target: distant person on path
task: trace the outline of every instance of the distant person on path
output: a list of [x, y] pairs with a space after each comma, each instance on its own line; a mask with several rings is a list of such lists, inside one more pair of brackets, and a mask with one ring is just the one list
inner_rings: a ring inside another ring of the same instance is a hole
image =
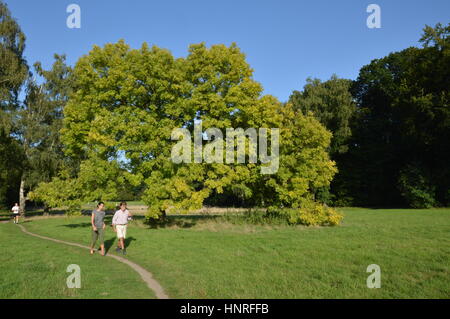
[[117, 234], [118, 242], [118, 247], [116, 248], [116, 252], [120, 252], [120, 249], [125, 256], [126, 254], [125, 244], [124, 242], [126, 235], [128, 220], [131, 220], [132, 215], [127, 209], [127, 202], [120, 202], [120, 209], [116, 211], [113, 217], [112, 221], [112, 225], [114, 230]]
[[20, 207], [18, 203], [14, 203], [16, 204], [12, 207], [11, 211], [12, 209], [13, 215], [14, 223], [17, 224], [19, 223], [20, 209]]
[[104, 206], [104, 202], [99, 202], [96, 209], [92, 211], [91, 219], [92, 231], [92, 240], [90, 254], [92, 255], [94, 252], [94, 247], [98, 239], [100, 244], [101, 252], [102, 256], [105, 256], [104, 238], [104, 234], [106, 226], [104, 222], [105, 215]]

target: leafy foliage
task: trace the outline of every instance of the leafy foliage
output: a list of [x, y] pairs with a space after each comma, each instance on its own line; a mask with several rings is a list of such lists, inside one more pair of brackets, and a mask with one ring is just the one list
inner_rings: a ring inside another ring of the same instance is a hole
[[9, 9], [3, 1], [0, 1], [0, 207], [6, 204], [9, 206], [13, 201], [17, 201], [18, 194], [15, 193], [19, 186], [22, 172], [23, 154], [19, 144], [11, 135], [14, 125], [13, 123], [14, 113], [19, 106], [18, 97], [19, 92], [28, 77], [28, 67], [23, 54], [25, 47], [25, 36], [17, 22], [11, 15]]
[[[107, 44], [104, 48], [96, 47], [87, 55], [80, 58], [74, 70], [75, 85], [74, 92], [64, 110], [64, 125], [61, 138], [64, 142], [66, 155], [81, 161], [80, 170], [76, 177], [78, 188], [84, 190], [79, 194], [83, 200], [112, 199], [118, 194], [118, 188], [126, 183], [136, 186], [145, 184], [143, 199], [149, 206], [148, 216], [157, 218], [170, 210], [187, 210], [201, 207], [205, 199], [214, 194], [236, 194], [249, 203], [264, 206], [272, 205], [299, 207], [303, 202], [312, 199], [311, 189], [328, 185], [336, 171], [334, 162], [330, 161], [327, 152], [331, 135], [312, 115], [296, 111], [290, 103], [284, 105], [271, 96], [261, 96], [262, 86], [252, 79], [252, 71], [236, 44], [229, 46], [217, 45], [207, 48], [203, 43], [190, 46], [187, 58], [174, 59], [169, 51], [154, 46], [150, 49], [145, 43], [140, 49], [132, 50], [122, 40], [115, 44]], [[213, 163], [174, 164], [170, 159], [171, 149], [175, 142], [170, 140], [172, 129], [184, 127], [192, 130], [195, 123], [201, 120], [204, 130], [214, 127], [224, 130], [229, 127], [246, 129], [253, 127], [281, 128], [280, 165], [277, 175], [264, 175], [260, 173], [260, 163], [227, 164]], [[71, 184], [73, 176], [66, 180]]]
[[340, 79], [334, 74], [329, 81], [322, 82], [318, 79], [314, 79], [308, 78], [303, 91], [294, 91], [289, 99], [292, 104], [304, 114], [311, 112], [327, 129], [333, 133], [332, 140], [330, 146], [330, 154], [333, 155], [341, 153], [345, 153], [348, 149], [348, 141], [351, 134], [350, 124], [356, 108], [350, 91], [351, 81], [346, 79]]
[[400, 175], [398, 183], [399, 188], [402, 195], [405, 199], [410, 207], [415, 208], [430, 208], [436, 205], [435, 194], [435, 187], [431, 185], [429, 181], [420, 170], [420, 169], [413, 165], [409, 165], [400, 171]]
[[25, 36], [17, 22], [11, 15], [9, 10], [4, 2], [0, 1], [0, 81], [0, 111], [9, 110], [14, 109], [19, 89], [21, 88], [28, 75], [28, 67], [24, 58], [23, 54], [25, 47]]
[[340, 224], [343, 218], [343, 214], [328, 206], [312, 202], [307, 202], [300, 208], [286, 208], [282, 209], [275, 207], [270, 207], [266, 210], [250, 210], [243, 214], [226, 214], [220, 218], [224, 220], [236, 224], [250, 224], [283, 225], [294, 225], [317, 226], [334, 226]]
[[434, 28], [426, 27], [422, 39], [425, 45], [424, 49], [412, 47], [399, 52], [393, 53], [381, 59], [377, 59], [362, 68], [359, 75], [352, 88], [352, 92], [358, 106], [355, 120], [352, 126], [353, 135], [349, 152], [338, 158], [340, 172], [333, 184], [333, 191], [346, 198], [354, 197], [353, 205], [392, 205], [407, 204], [416, 205], [411, 196], [418, 183], [414, 182], [413, 171], [408, 167], [412, 165], [422, 172], [429, 172], [427, 178], [435, 192], [419, 188], [427, 193], [418, 196], [430, 197], [425, 202], [445, 205], [449, 204], [448, 190], [450, 189], [450, 167], [448, 159], [450, 155], [450, 91], [450, 79], [448, 71], [450, 67], [450, 41], [448, 37], [450, 25], [444, 28], [440, 24]]

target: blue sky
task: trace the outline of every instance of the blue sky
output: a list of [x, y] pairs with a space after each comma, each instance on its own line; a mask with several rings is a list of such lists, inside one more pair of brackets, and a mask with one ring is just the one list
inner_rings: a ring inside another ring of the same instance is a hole
[[[205, 41], [209, 45], [220, 43], [228, 44], [235, 42], [246, 55], [248, 62], [254, 70], [254, 78], [263, 85], [265, 94], [271, 94], [286, 102], [292, 90], [302, 89], [308, 76], [327, 80], [334, 72], [340, 77], [355, 79], [360, 68], [374, 59], [411, 46], [417, 46], [424, 26], [450, 22], [450, 0], [371, 0], [367, 1], [355, 0], [276, 0], [231, 0], [227, 1], [199, 0], [184, 1], [120, 0], [4, 0], [28, 37], [25, 54], [30, 65], [40, 60], [46, 68], [51, 65], [54, 53], [66, 53], [69, 64], [73, 65], [81, 55], [88, 53], [94, 44], [101, 45], [123, 39], [134, 48], [139, 48], [144, 41], [168, 49], [177, 57], [186, 56], [189, 44]], [[71, 2], [81, 6], [81, 29], [69, 29], [66, 25], [66, 8]], [[381, 6], [381, 29], [369, 29], [365, 23], [369, 14], [365, 10], [371, 2]]]

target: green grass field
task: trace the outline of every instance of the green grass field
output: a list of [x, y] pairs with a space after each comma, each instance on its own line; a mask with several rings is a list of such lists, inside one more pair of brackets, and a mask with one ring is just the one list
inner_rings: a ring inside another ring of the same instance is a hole
[[[154, 298], [154, 294], [149, 290], [138, 274], [133, 271], [127, 266], [121, 263], [99, 255], [90, 256], [87, 250], [59, 244], [29, 236], [21, 231], [17, 226], [12, 223], [0, 224], [0, 239], [3, 247], [0, 256], [0, 298], [10, 298], [14, 299], [25, 298]], [[67, 287], [66, 281], [70, 273], [66, 272], [69, 264], [76, 264], [80, 266], [81, 272], [81, 289], [71, 289]]]
[[[239, 225], [221, 221], [220, 217], [202, 216], [173, 217], [172, 226], [155, 229], [147, 227], [139, 220], [133, 221], [128, 230], [128, 258], [152, 272], [171, 298], [450, 298], [450, 209], [409, 210], [401, 209], [370, 209], [348, 208], [342, 210], [345, 215], [343, 225], [336, 227], [323, 227]], [[1, 280], [0, 296], [4, 298], [93, 297], [106, 297], [139, 298], [149, 294], [148, 289], [133, 271], [111, 259], [88, 255], [87, 251], [42, 240], [23, 234], [14, 224], [0, 224], [0, 237], [5, 244], [0, 258]], [[64, 217], [35, 218], [23, 224], [28, 230], [39, 234], [88, 245], [90, 237], [89, 216], [68, 218]], [[65, 267], [70, 263], [80, 264], [84, 286], [78, 291], [65, 288]], [[381, 289], [370, 289], [366, 287], [367, 267], [370, 263], [381, 266]], [[114, 254], [115, 234], [108, 227], [105, 244], [111, 248], [109, 253]], [[117, 288], [123, 284], [120, 297]]]

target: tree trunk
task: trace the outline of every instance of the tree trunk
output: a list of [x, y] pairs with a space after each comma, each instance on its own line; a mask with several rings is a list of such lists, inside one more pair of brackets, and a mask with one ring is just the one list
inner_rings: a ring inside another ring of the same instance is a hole
[[25, 217], [26, 211], [26, 203], [24, 193], [25, 181], [23, 177], [23, 175], [21, 178], [19, 194], [19, 198], [20, 212], [23, 216], [24, 217]]
[[167, 216], [166, 210], [165, 209], [161, 211], [161, 215], [160, 217], [162, 222], [166, 222]]
[[45, 202], [44, 204], [44, 214], [42, 215], [47, 216], [49, 215], [50, 208]]

